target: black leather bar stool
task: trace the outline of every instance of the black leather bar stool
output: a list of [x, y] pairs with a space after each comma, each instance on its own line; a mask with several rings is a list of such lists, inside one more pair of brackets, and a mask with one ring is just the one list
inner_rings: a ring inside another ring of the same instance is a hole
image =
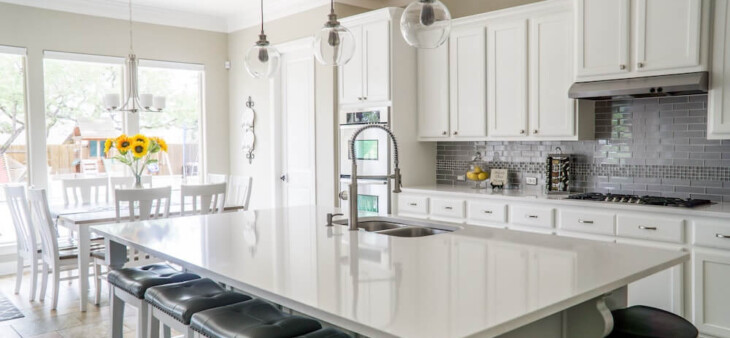
[[337, 329], [329, 327], [314, 332], [297, 337], [298, 338], [353, 338], [349, 335]]
[[224, 289], [221, 285], [210, 279], [205, 278], [180, 283], [170, 284], [149, 288], [145, 294], [145, 299], [151, 306], [149, 313], [149, 337], [158, 337], [160, 323], [185, 334], [186, 338], [193, 337], [193, 332], [189, 326], [191, 318], [195, 313], [215, 308], [250, 300], [249, 296]]
[[286, 314], [279, 310], [274, 305], [258, 299], [248, 301], [199, 312], [193, 315], [190, 326], [193, 330], [206, 337], [217, 338], [232, 337], [265, 338], [277, 337], [278, 338], [299, 337], [323, 329], [318, 321], [303, 317]]
[[148, 305], [144, 300], [144, 295], [148, 288], [161, 285], [186, 281], [201, 278], [197, 275], [178, 271], [168, 264], [153, 264], [134, 268], [125, 268], [108, 272], [107, 279], [112, 289], [112, 332], [119, 334], [123, 331], [124, 306], [127, 304], [138, 308], [137, 329], [137, 337], [147, 337], [148, 323]]
[[614, 322], [614, 328], [608, 338], [640, 338], [644, 337], [651, 338], [696, 338], [700, 334], [694, 325], [683, 318], [674, 314], [663, 310], [645, 306], [633, 306], [631, 307], [612, 311]]

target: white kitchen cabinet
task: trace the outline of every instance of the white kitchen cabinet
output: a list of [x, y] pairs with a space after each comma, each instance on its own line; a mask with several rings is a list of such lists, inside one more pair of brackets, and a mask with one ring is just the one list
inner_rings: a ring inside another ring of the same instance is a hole
[[340, 104], [354, 104], [368, 102], [377, 102], [388, 101], [390, 96], [390, 23], [387, 19], [355, 25], [348, 25], [355, 38], [355, 53], [353, 57], [340, 71]]
[[419, 138], [423, 139], [428, 138], [448, 138], [451, 133], [449, 123], [450, 118], [449, 111], [449, 44], [446, 43], [439, 47], [434, 49], [419, 49], [418, 52], [418, 120]]
[[568, 91], [574, 80], [574, 66], [573, 53], [565, 52], [572, 50], [573, 46], [571, 39], [566, 37], [573, 36], [573, 18], [569, 12], [560, 13], [536, 17], [530, 20], [530, 42], [529, 81], [530, 85], [529, 112], [529, 127], [528, 132], [532, 137], [539, 138], [575, 137], [577, 132], [576, 128], [577, 116], [575, 100], [568, 98]]
[[488, 135], [493, 138], [520, 137], [527, 135], [528, 102], [527, 71], [527, 19], [522, 19], [496, 24], [487, 25], [487, 103]]
[[730, 5], [728, 0], [716, 0], [714, 4], [713, 48], [711, 73], [710, 80], [710, 89], [708, 99], [708, 130], [707, 135], [708, 139], [730, 139], [730, 53], [726, 52], [730, 46], [730, 25], [728, 21], [730, 18]]
[[578, 78], [589, 78], [597, 76], [616, 75], [620, 76], [629, 72], [629, 25], [630, 11], [629, 0], [577, 0], [576, 5], [576, 24], [577, 30], [576, 39], [576, 70]]
[[481, 25], [474, 25], [465, 27], [456, 27], [452, 30], [449, 43], [450, 73], [450, 117], [451, 135], [455, 138], [487, 137], [486, 100], [486, 50], [485, 27]]
[[634, 54], [636, 71], [640, 73], [652, 71], [690, 68], [700, 66], [701, 33], [702, 21], [702, 0], [634, 0], [635, 11]]
[[709, 34], [709, 2], [704, 0], [577, 0], [576, 30], [576, 77], [578, 81], [589, 81], [675, 74], [708, 70]]
[[693, 322], [702, 333], [720, 337], [730, 337], [730, 293], [728, 289], [730, 278], [730, 253], [717, 250], [695, 249], [692, 254], [694, 295]]

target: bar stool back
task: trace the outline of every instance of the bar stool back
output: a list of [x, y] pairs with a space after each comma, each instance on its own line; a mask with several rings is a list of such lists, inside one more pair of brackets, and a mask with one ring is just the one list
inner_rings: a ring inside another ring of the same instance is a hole
[[680, 316], [674, 314], [660, 309], [644, 306], [633, 306], [631, 307], [612, 311], [612, 315], [614, 319], [614, 330], [609, 334], [608, 338], [696, 338], [700, 334], [694, 325]]

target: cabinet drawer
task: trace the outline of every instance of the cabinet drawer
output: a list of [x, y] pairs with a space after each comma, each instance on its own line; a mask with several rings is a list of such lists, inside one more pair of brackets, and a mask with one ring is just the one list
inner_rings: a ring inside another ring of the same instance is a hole
[[515, 205], [517, 206], [510, 207], [510, 222], [517, 225], [534, 226], [534, 227], [553, 228], [554, 226], [554, 208], [543, 208], [532, 206]]
[[398, 196], [398, 206], [400, 214], [404, 213], [419, 214], [425, 215], [428, 214], [428, 197], [420, 196], [404, 195]]
[[560, 210], [560, 220], [558, 227], [564, 230], [605, 235], [615, 235], [615, 214], [609, 213], [588, 212], [575, 210]]
[[465, 204], [464, 200], [450, 199], [432, 198], [431, 200], [430, 215], [435, 216], [463, 219], [465, 216]]
[[624, 237], [635, 238], [680, 243], [684, 242], [684, 221], [683, 219], [633, 215], [619, 214], [617, 217], [617, 235]]
[[730, 250], [730, 221], [694, 221], [694, 242], [693, 244], [702, 246], [726, 249]]
[[469, 201], [467, 209], [467, 217], [469, 220], [490, 222], [507, 223], [507, 213], [506, 215], [507, 204], [481, 201]]

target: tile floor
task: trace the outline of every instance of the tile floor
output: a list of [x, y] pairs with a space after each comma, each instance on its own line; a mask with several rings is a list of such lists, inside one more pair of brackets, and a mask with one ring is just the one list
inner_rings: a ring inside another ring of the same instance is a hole
[[[51, 311], [51, 304], [52, 290], [50, 284], [46, 296], [46, 302], [41, 302], [37, 300], [29, 302], [30, 275], [25, 274], [19, 295], [14, 294], [15, 275], [0, 276], [0, 292], [20, 310], [26, 317], [0, 322], [0, 338], [36, 337], [49, 338], [71, 337], [75, 338], [108, 337], [110, 331], [111, 319], [107, 288], [105, 284], [102, 290], [102, 301], [99, 307], [90, 303], [86, 313], [79, 312], [79, 304], [78, 281], [72, 281], [71, 285], [66, 281], [62, 281], [57, 310]], [[136, 310], [132, 307], [125, 307], [124, 337], [135, 337], [136, 317]], [[90, 279], [91, 290], [88, 297], [93, 300], [93, 280]]]

